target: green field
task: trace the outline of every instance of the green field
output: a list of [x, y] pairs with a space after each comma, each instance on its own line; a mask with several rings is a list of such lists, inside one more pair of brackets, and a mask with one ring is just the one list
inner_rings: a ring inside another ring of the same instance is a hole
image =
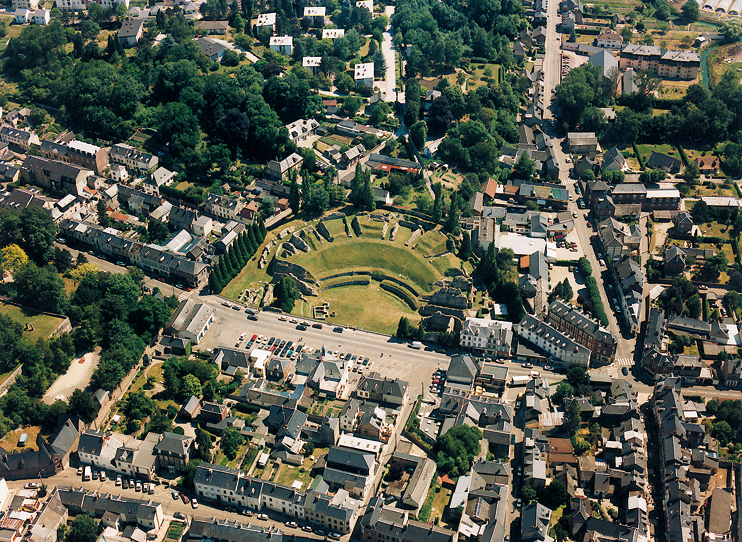
[[25, 326], [28, 323], [33, 324], [34, 331], [24, 331], [23, 336], [24, 343], [29, 344], [35, 344], [39, 338], [47, 338], [63, 320], [59, 318], [51, 316], [28, 309], [28, 310], [19, 307], [15, 305], [0, 302], [0, 313], [9, 317]]

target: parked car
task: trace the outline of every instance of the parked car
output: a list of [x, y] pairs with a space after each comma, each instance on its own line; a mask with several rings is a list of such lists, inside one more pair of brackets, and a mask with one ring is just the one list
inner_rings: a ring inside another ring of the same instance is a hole
[[198, 508], [199, 504], [196, 498], [194, 498], [193, 500], [192, 498], [191, 505], [193, 509], [194, 509]]
[[177, 519], [181, 520], [185, 520], [186, 518], [185, 514], [184, 514], [180, 512], [176, 512], [175, 514], [174, 512], [174, 518]]
[[333, 327], [333, 332], [340, 333], [344, 332], [343, 331], [343, 328], [338, 326], [334, 328]]
[[128, 489], [129, 487], [129, 483], [128, 479], [123, 479], [122, 484], [122, 489]]
[[39, 488], [39, 484], [35, 482], [31, 482], [24, 485], [25, 489], [37, 489]]
[[183, 502], [183, 503], [188, 504], [190, 503], [190, 499], [184, 493], [183, 495], [182, 493], [181, 498]]
[[82, 466], [80, 466], [77, 471], [77, 474], [80, 476], [82, 476], [84, 470]]
[[341, 535], [337, 533], [332, 532], [328, 534], [328, 538], [332, 539], [333, 540], [340, 540], [341, 536]]
[[309, 533], [313, 532], [312, 526], [306, 525], [302, 527], [302, 530]]
[[268, 515], [264, 513], [261, 513], [257, 515], [257, 518], [261, 520], [267, 520], [269, 519]]
[[316, 323], [312, 324], [312, 327], [318, 329], [322, 329], [323, 327], [324, 326], [320, 323]]
[[629, 372], [627, 367], [623, 367], [621, 371], [624, 376], [628, 376], [628, 374]]
[[122, 484], [122, 478], [119, 474], [119, 476], [117, 476], [115, 483], [116, 486], [121, 486]]
[[105, 471], [101, 471], [100, 474], [100, 481], [106, 481], [106, 475]]
[[286, 526], [292, 528], [297, 528], [298, 526], [298, 524], [294, 521], [289, 521], [285, 523]]

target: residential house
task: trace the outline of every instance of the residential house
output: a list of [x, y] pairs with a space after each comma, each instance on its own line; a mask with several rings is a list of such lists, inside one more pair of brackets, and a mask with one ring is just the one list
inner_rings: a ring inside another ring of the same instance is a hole
[[388, 191], [380, 187], [376, 186], [371, 186], [372, 190], [374, 201], [377, 205], [383, 205], [388, 206], [393, 204], [393, 199]]
[[686, 254], [683, 249], [675, 245], [669, 245], [665, 253], [664, 269], [665, 275], [677, 275], [684, 272], [686, 265]]
[[611, 30], [605, 30], [599, 34], [596, 40], [596, 46], [613, 49], [620, 49], [623, 44], [623, 37], [617, 33]]
[[340, 163], [343, 167], [347, 169], [352, 167], [359, 162], [364, 155], [366, 151], [363, 145], [359, 144], [349, 149], [341, 154]]
[[214, 321], [214, 310], [206, 304], [198, 304], [189, 299], [182, 300], [165, 328], [165, 332], [176, 336], [190, 340], [192, 344], [199, 344], [206, 332]]
[[700, 66], [700, 56], [695, 52], [666, 50], [656, 46], [633, 44], [628, 44], [620, 51], [620, 67], [622, 71], [631, 68], [638, 71], [650, 69], [656, 71], [660, 77], [665, 78], [688, 79], [692, 80], [698, 77]]
[[142, 186], [143, 191], [148, 194], [158, 195], [160, 194], [159, 187], [171, 185], [177, 176], [177, 172], [170, 171], [163, 167], [158, 167], [148, 178], [143, 181]]
[[26, 152], [32, 145], [40, 145], [40, 141], [36, 133], [31, 131], [15, 128], [9, 125], [3, 125], [0, 129], [0, 142], [17, 147]]
[[621, 310], [621, 312], [626, 320], [629, 330], [632, 335], [638, 334], [639, 323], [643, 302], [643, 278], [641, 267], [631, 258], [627, 256], [620, 260], [612, 260], [611, 271], [617, 285], [616, 292]]
[[131, 18], [124, 21], [118, 32], [118, 36], [119, 40], [124, 47], [130, 47], [136, 45], [142, 37], [144, 26], [146, 19], [142, 18], [137, 18], [131, 19]]
[[319, 72], [321, 68], [322, 57], [316, 56], [305, 56], [302, 60], [302, 67], [310, 70], [315, 77]]
[[369, 63], [360, 63], [355, 65], [354, 70], [354, 79], [357, 89], [358, 87], [367, 88], [371, 88], [373, 84], [375, 70], [375, 66], [373, 62]]
[[677, 174], [681, 173], [683, 166], [680, 160], [658, 152], [653, 151], [649, 159], [646, 164], [647, 168], [654, 169], [660, 169], [669, 174]]
[[199, 50], [213, 62], [220, 62], [228, 48], [222, 41], [218, 41], [214, 39], [206, 37], [200, 37], [193, 40], [196, 44]]
[[[320, 126], [318, 121], [314, 119], [299, 119], [287, 125], [286, 125], [289, 135], [289, 139], [295, 143], [299, 143], [316, 134], [317, 131]], [[319, 60], [316, 67], [319, 68], [319, 64], [321, 63], [321, 57], [304, 57], [304, 60], [311, 58], [318, 58]]]
[[108, 512], [120, 518], [123, 523], [135, 523], [147, 531], [160, 529], [164, 521], [164, 517], [161, 504], [146, 500], [131, 499], [106, 493], [102, 494], [96, 491], [90, 491], [80, 488], [60, 487], [58, 493], [62, 504], [68, 509], [70, 514], [75, 516], [84, 513], [98, 519]]
[[32, 20], [35, 25], [45, 26], [50, 23], [51, 18], [50, 14], [50, 10], [46, 9], [38, 9], [33, 12], [33, 16]]
[[331, 489], [343, 489], [352, 495], [359, 497], [363, 495], [369, 490], [374, 478], [376, 466], [376, 459], [375, 454], [334, 446], [329, 449], [326, 459], [323, 476], [325, 482], [329, 484]]
[[524, 542], [549, 542], [551, 538], [548, 533], [552, 511], [538, 502], [534, 502], [524, 507], [522, 512], [521, 531], [521, 535], [520, 540]]
[[594, 66], [598, 67], [600, 75], [602, 75], [603, 79], [606, 83], [610, 82], [612, 84], [618, 80], [615, 79], [619, 72], [618, 67], [618, 59], [610, 52], [606, 50], [603, 50], [589, 57], [589, 63]]
[[526, 314], [520, 322], [514, 326], [515, 332], [524, 339], [533, 343], [550, 354], [562, 364], [589, 368], [591, 354], [590, 350], [574, 341], [548, 324], [530, 315]]
[[361, 399], [369, 400], [378, 403], [391, 405], [398, 409], [403, 409], [409, 399], [408, 390], [408, 383], [397, 378], [393, 379], [387, 378], [376, 372], [373, 372], [368, 375], [363, 375], [358, 383], [356, 390], [356, 396]]
[[295, 170], [298, 172], [303, 161], [302, 157], [296, 153], [293, 153], [280, 162], [275, 160], [269, 162], [266, 167], [264, 174], [266, 179], [278, 181], [286, 180], [289, 172]]
[[597, 153], [598, 143], [595, 133], [591, 132], [579, 133], [581, 132], [572, 132], [567, 134], [569, 148], [569, 152], [573, 154], [585, 154], [594, 155]]
[[256, 27], [259, 33], [262, 28], [269, 27], [271, 35], [275, 31], [276, 13], [263, 13], [258, 15], [256, 22]]
[[512, 339], [512, 323], [503, 321], [479, 318], [467, 317], [460, 332], [460, 346], [474, 350], [481, 351], [490, 356], [495, 356], [499, 358], [509, 358], [510, 354]]
[[622, 153], [618, 150], [616, 146], [613, 146], [604, 153], [601, 168], [603, 172], [608, 171], [624, 171], [628, 168], [627, 163]]
[[92, 171], [67, 163], [34, 156], [27, 156], [20, 168], [20, 178], [25, 183], [32, 184], [56, 192], [66, 191], [77, 196], [82, 195], [84, 190], [87, 186], [89, 178], [93, 175]]
[[200, 402], [198, 398], [192, 395], [186, 402], [181, 409], [181, 414], [185, 419], [192, 420], [198, 417], [200, 410]]
[[196, 21], [194, 24], [194, 28], [198, 33], [213, 34], [225, 35], [229, 28], [229, 21]]
[[325, 25], [326, 9], [324, 6], [305, 6], [303, 14], [304, 18], [309, 20], [312, 26], [317, 26], [321, 27]]
[[265, 376], [268, 380], [279, 381], [286, 380], [289, 374], [289, 362], [286, 358], [273, 357], [265, 364]]
[[608, 218], [599, 224], [599, 235], [605, 254], [613, 259], [630, 254], [634, 251], [638, 250], [642, 236], [641, 228], [639, 224], [627, 225], [612, 218]]
[[207, 423], [218, 423], [225, 419], [229, 414], [230, 410], [227, 405], [205, 401], [201, 404], [199, 417]]
[[273, 530], [234, 521], [225, 518], [223, 519], [200, 517], [196, 516], [191, 519], [187, 532], [183, 535], [184, 540], [195, 541], [243, 542], [284, 542], [288, 537], [279, 529]]
[[557, 299], [550, 304], [548, 314], [548, 323], [556, 330], [565, 333], [590, 350], [592, 361], [604, 364], [609, 364], [613, 362], [617, 348], [618, 339], [612, 332], [604, 328], [595, 320], [563, 301]]
[[15, 24], [22, 25], [27, 24], [32, 21], [34, 11], [24, 8], [19, 8], [14, 11], [14, 20]]
[[154, 448], [154, 451], [157, 457], [157, 464], [161, 469], [165, 469], [172, 473], [184, 471], [189, 461], [194, 442], [194, 438], [188, 436], [165, 432], [161, 437]]
[[151, 154], [139, 150], [127, 144], [120, 143], [112, 146], [109, 155], [110, 163], [123, 165], [128, 169], [142, 175], [146, 174], [150, 170], [157, 167], [158, 163], [158, 158]]
[[24, 9], [34, 11], [41, 6], [39, 0], [12, 0], [11, 5], [13, 10]]
[[344, 37], [345, 30], [343, 29], [331, 28], [327, 28], [322, 30], [322, 39], [335, 39], [339, 38]]
[[385, 508], [383, 500], [380, 496], [375, 496], [371, 499], [364, 515], [360, 522], [362, 539], [367, 542], [388, 542], [393, 536], [396, 542], [452, 542], [457, 534], [453, 531], [427, 523], [414, 521], [409, 513], [396, 508]]
[[709, 176], [714, 175], [718, 173], [720, 164], [720, 160], [718, 156], [712, 155], [708, 155], [706, 156], [701, 156], [696, 159], [696, 165], [698, 166], [700, 174]]
[[677, 233], [686, 235], [690, 234], [693, 228], [694, 224], [692, 216], [689, 211], [682, 211], [677, 214], [675, 221], [675, 227]]
[[206, 212], [222, 219], [233, 220], [237, 220], [238, 215], [244, 205], [242, 201], [238, 198], [231, 198], [217, 194], [209, 193], [203, 205]]
[[291, 57], [293, 53], [293, 36], [274, 36], [270, 38], [269, 44], [270, 48], [276, 53], [281, 54], [287, 57]]

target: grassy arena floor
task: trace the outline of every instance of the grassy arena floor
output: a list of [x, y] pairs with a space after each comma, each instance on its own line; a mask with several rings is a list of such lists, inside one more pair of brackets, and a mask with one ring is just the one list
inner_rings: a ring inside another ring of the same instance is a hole
[[372, 281], [369, 286], [351, 286], [328, 290], [324, 292], [318, 297], [308, 298], [311, 305], [297, 301], [294, 314], [303, 316], [311, 317], [311, 306], [320, 305], [324, 302], [328, 302], [330, 311], [337, 315], [326, 320], [331, 323], [340, 323], [348, 325], [355, 325], [361, 328], [389, 334], [395, 334], [401, 316], [405, 316], [416, 325], [419, 321], [420, 317], [399, 299], [380, 289], [380, 283]]

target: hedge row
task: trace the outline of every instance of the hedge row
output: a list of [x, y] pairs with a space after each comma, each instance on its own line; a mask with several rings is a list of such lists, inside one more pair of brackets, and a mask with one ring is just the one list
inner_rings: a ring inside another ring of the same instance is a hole
[[729, 238], [715, 237], [706, 236], [702, 237], [694, 237], [691, 235], [672, 232], [673, 233], [669, 233], [669, 237], [673, 239], [680, 240], [691, 240], [695, 242], [701, 243], [722, 244], [727, 244], [731, 242]]
[[732, 184], [737, 194], [738, 198], [742, 198], [742, 190], [736, 182], [732, 182]]
[[677, 146], [681, 159], [683, 163], [686, 168], [690, 167], [689, 161], [683, 146], [678, 144]]
[[605, 29], [599, 28], [583, 28], [579, 29], [575, 29], [576, 34], [581, 35], [598, 35]]
[[585, 278], [585, 285], [591, 300], [592, 306], [591, 314], [598, 319], [601, 324], [605, 327], [609, 324], [598, 288], [596, 279], [592, 275]]
[[632, 142], [632, 146], [635, 154], [639, 163], [640, 167], [642, 170], [646, 169], [646, 165], [642, 156], [638, 149], [638, 148], [635, 142]]

